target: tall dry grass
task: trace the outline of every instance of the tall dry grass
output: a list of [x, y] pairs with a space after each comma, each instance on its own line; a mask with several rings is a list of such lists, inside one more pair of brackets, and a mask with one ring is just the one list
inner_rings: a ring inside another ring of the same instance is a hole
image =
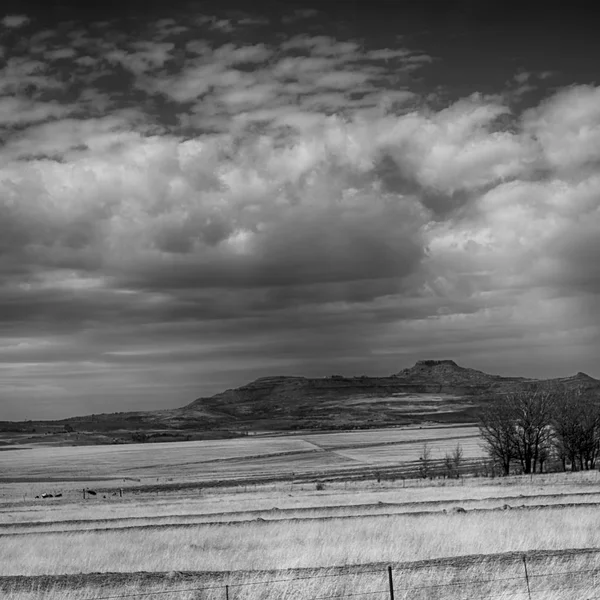
[[[534, 503], [569, 502], [576, 499], [575, 494], [586, 494], [590, 501], [596, 501], [595, 493], [600, 494], [600, 474], [596, 472], [544, 475], [533, 478], [515, 477], [496, 479], [468, 478], [461, 480], [433, 480], [383, 481], [378, 484], [375, 480], [326, 483], [323, 491], [316, 491], [315, 484], [296, 484], [284, 483], [223, 489], [217, 488], [166, 496], [141, 496], [125, 493], [124, 498], [89, 500], [85, 502], [68, 500], [24, 502], [20, 505], [0, 508], [0, 523], [54, 522], [69, 520], [94, 520], [120, 518], [151, 518], [195, 514], [231, 513], [253, 510], [321, 508], [325, 506], [343, 506], [352, 507], [379, 503], [473, 502], [489, 500], [489, 505], [494, 505], [494, 499], [513, 503], [512, 498], [524, 496], [518, 503]], [[429, 510], [431, 505], [424, 504], [417, 510]], [[583, 501], [586, 495], [576, 501]]]
[[546, 549], [600, 547], [600, 527], [595, 526], [599, 509], [581, 506], [567, 508], [421, 515], [368, 516], [348, 519], [247, 522], [233, 525], [221, 524], [182, 526], [172, 526], [162, 529], [145, 529], [94, 531], [3, 536], [0, 545], [0, 575], [28, 575], [65, 573], [195, 570], [225, 571], [319, 567], [365, 563], [421, 560], [452, 556]]
[[[67, 582], [26, 589], [0, 581], [0, 597], [15, 600], [84, 600], [142, 593], [166, 600], [187, 599], [224, 600], [224, 582], [231, 586], [229, 600], [300, 600], [356, 594], [355, 598], [387, 598], [385, 564], [474, 555], [478, 558], [452, 566], [434, 565], [395, 570], [396, 600], [496, 598], [525, 598], [521, 563], [485, 558], [499, 552], [600, 547], [600, 528], [595, 525], [597, 508], [582, 505], [568, 508], [387, 516], [372, 513], [390, 509], [376, 507], [377, 502], [412, 502], [414, 510], [430, 509], [434, 500], [438, 509], [461, 503], [468, 508], [489, 508], [501, 504], [507, 498], [524, 497], [511, 504], [597, 501], [598, 473], [493, 480], [472, 479], [461, 482], [395, 482], [328, 483], [324, 491], [316, 492], [315, 486], [283, 484], [253, 487], [249, 491], [213, 490], [198, 497], [159, 499], [126, 498], [113, 502], [24, 505], [0, 511], [0, 522], [13, 522], [15, 532], [28, 530], [21, 525], [45, 517], [49, 527], [64, 528], [60, 521], [108, 519], [107, 528], [115, 524], [109, 520], [132, 518], [124, 524], [162, 518], [166, 528], [100, 532], [78, 531], [0, 537], [0, 575], [33, 575], [122, 572], [126, 582], [117, 584], [109, 576], [104, 586], [85, 580], [76, 587]], [[530, 564], [532, 600], [576, 600], [598, 596], [600, 554], [562, 557]], [[276, 507], [296, 512], [262, 516], [285, 519], [278, 521], [182, 526], [177, 524], [185, 515], [227, 513], [267, 510]], [[321, 576], [335, 565], [376, 565], [374, 574]], [[284, 517], [340, 515], [362, 514], [354, 519], [288, 520]], [[313, 579], [294, 579], [286, 569], [307, 569], [320, 577]], [[221, 574], [177, 578], [180, 571], [214, 571]], [[141, 572], [162, 574], [150, 582], [139, 580]], [[576, 570], [575, 576], [559, 573]], [[502, 582], [481, 582], [485, 578]]]
[[489, 497], [481, 499], [473, 498], [411, 502], [395, 500], [391, 501], [365, 504], [337, 504], [285, 506], [285, 502], [276, 502], [284, 507], [255, 508], [239, 506], [237, 511], [223, 511], [214, 506], [196, 505], [174, 508], [172, 513], [152, 514], [148, 505], [140, 507], [138, 513], [126, 516], [104, 513], [101, 517], [88, 512], [85, 519], [64, 519], [52, 520], [48, 514], [40, 521], [24, 520], [27, 515], [19, 515], [19, 519], [0, 522], [0, 535], [80, 531], [155, 528], [173, 526], [189, 526], [221, 523], [231, 525], [260, 519], [271, 521], [330, 519], [353, 519], [366, 516], [401, 515], [429, 512], [446, 512], [465, 506], [468, 510], [531, 509], [577, 505], [600, 506], [600, 491], [584, 493]]
[[[11, 600], [45, 600], [52, 597], [61, 600], [89, 600], [141, 596], [153, 598], [208, 600], [277, 600], [283, 598], [297, 600], [352, 597], [389, 599], [387, 564], [366, 565], [359, 569], [321, 569], [310, 571], [233, 572], [221, 575], [167, 573], [162, 577], [128, 574], [117, 582], [114, 578], [82, 582], [76, 587], [65, 582], [38, 582], [11, 589], [0, 582], [2, 597]], [[528, 598], [528, 591], [523, 562], [519, 556], [496, 556], [465, 559], [413, 565], [394, 565], [392, 573], [395, 596], [398, 600], [452, 600]], [[528, 559], [529, 588], [532, 598], [547, 600], [580, 600], [593, 598], [597, 590], [600, 556], [597, 551], [578, 555], [533, 556]]]

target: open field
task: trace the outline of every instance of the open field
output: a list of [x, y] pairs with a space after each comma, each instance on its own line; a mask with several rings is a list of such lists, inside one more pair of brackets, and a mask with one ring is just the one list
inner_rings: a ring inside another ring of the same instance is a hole
[[425, 425], [423, 426], [410, 426], [395, 428], [341, 432], [315, 433], [301, 434], [303, 439], [322, 448], [339, 449], [345, 447], [354, 447], [366, 445], [375, 445], [431, 441], [441, 441], [451, 438], [478, 436], [478, 429], [472, 425]]
[[[388, 515], [370, 515], [344, 519], [293, 520], [285, 519], [245, 522], [173, 525], [162, 528], [157, 527], [92, 530], [70, 530], [64, 534], [53, 532], [24, 535], [3, 535], [0, 550], [0, 574], [5, 575], [34, 575], [89, 572], [186, 571], [200, 570], [226, 572], [233, 570], [317, 569], [323, 566], [359, 565], [381, 562], [392, 563], [476, 554], [480, 555], [537, 549], [588, 548], [600, 546], [600, 529], [589, 525], [595, 518], [599, 508], [583, 506], [553, 509], [468, 512], [464, 514]], [[554, 526], [548, 529], [548, 518]]]
[[[411, 462], [425, 440], [438, 455], [460, 442], [467, 455], [477, 456], [478, 440], [472, 427], [431, 427], [372, 431], [255, 437], [227, 441], [106, 447], [33, 449], [0, 454], [2, 478], [22, 481], [2, 484], [3, 502], [0, 506], [0, 596], [12, 600], [83, 600], [137, 594], [172, 600], [199, 598], [239, 600], [287, 598], [300, 600], [326, 597], [389, 598], [387, 565], [392, 566], [397, 599], [527, 598], [523, 559], [526, 554], [532, 598], [553, 600], [594, 598], [600, 584], [600, 473], [594, 472], [494, 479], [469, 477], [457, 480], [348, 480], [326, 477], [335, 471], [337, 458], [364, 469], [405, 460]], [[270, 472], [273, 477], [269, 484], [234, 485], [236, 476]], [[62, 498], [34, 500], [33, 489], [66, 489]], [[94, 481], [105, 488], [94, 497], [82, 500], [81, 489]], [[315, 480], [285, 477], [300, 464]], [[210, 477], [231, 478], [229, 487], [205, 487]], [[156, 483], [156, 492], [138, 488], [141, 479]], [[182, 487], [161, 488], [170, 478]], [[124, 496], [112, 495], [115, 485], [124, 489]], [[195, 479], [196, 487], [182, 485]], [[314, 480], [325, 481], [319, 490]]]
[[[19, 600], [34, 598], [102, 598], [112, 595], [159, 592], [161, 598], [199, 598], [199, 588], [203, 588], [201, 597], [222, 598], [226, 584], [231, 598], [311, 598], [348, 593], [386, 598], [386, 565], [393, 565], [397, 598], [461, 598], [487, 596], [510, 597], [524, 590], [522, 553], [526, 551], [531, 582], [540, 598], [585, 598], [596, 589], [596, 572], [600, 567], [600, 528], [593, 526], [600, 499], [598, 474], [548, 476], [537, 485], [517, 477], [499, 482], [471, 480], [410, 488], [397, 485], [357, 484], [318, 491], [308, 486], [294, 490], [262, 488], [237, 494], [218, 489], [204, 497], [161, 500], [142, 498], [114, 503], [74, 503], [56, 505], [46, 512], [47, 527], [34, 525], [44, 511], [27, 505], [2, 510], [0, 536], [0, 585], [3, 597]], [[453, 512], [460, 505], [466, 512]]]
[[[451, 427], [424, 426], [339, 433], [314, 433], [277, 436], [251, 436], [229, 440], [76, 447], [35, 446], [31, 448], [0, 453], [0, 482], [18, 484], [11, 493], [34, 496], [46, 491], [46, 483], [51, 482], [55, 491], [79, 490], [85, 484], [106, 488], [119, 488], [132, 484], [151, 484], [171, 482], [207, 482], [226, 479], [237, 480], [292, 478], [300, 476], [322, 476], [410, 464], [420, 458], [425, 441], [430, 445], [433, 460], [442, 457], [459, 443], [463, 446], [466, 459], [482, 456], [477, 429], [472, 426]], [[0, 492], [1, 497], [7, 498], [11, 494]]]

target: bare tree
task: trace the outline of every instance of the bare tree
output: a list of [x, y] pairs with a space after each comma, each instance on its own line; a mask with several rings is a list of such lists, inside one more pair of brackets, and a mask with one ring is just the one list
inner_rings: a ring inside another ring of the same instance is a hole
[[514, 430], [512, 418], [510, 411], [505, 398], [499, 397], [490, 402], [490, 403], [481, 413], [479, 419], [479, 425], [480, 433], [484, 441], [484, 447], [488, 455], [493, 462], [500, 466], [503, 475], [509, 475], [510, 471], [511, 463], [515, 455], [513, 436]]
[[462, 464], [463, 460], [464, 454], [463, 448], [458, 441], [457, 444], [453, 451], [452, 456], [452, 462], [457, 478], [460, 474], [460, 468]]
[[462, 464], [464, 452], [459, 442], [456, 446], [451, 453], [446, 453], [444, 460], [444, 466], [447, 477], [450, 478], [456, 477], [457, 479], [460, 475], [460, 468]]
[[444, 463], [445, 473], [448, 478], [450, 478], [454, 477], [455, 473], [453, 459], [452, 455], [448, 453], [446, 453], [444, 459]]
[[553, 437], [552, 420], [555, 397], [551, 392], [534, 387], [528, 390], [508, 395], [506, 399], [509, 413], [513, 421], [513, 436], [514, 452], [520, 463], [524, 474], [529, 474], [537, 471], [540, 460], [540, 453], [545, 454], [550, 446]]
[[479, 427], [488, 455], [501, 467], [504, 475], [509, 475], [512, 461], [518, 461], [524, 474], [536, 473], [545, 461], [553, 438], [552, 418], [554, 413], [554, 395], [550, 392], [532, 385], [528, 389], [498, 397], [481, 413]]
[[419, 460], [420, 464], [419, 470], [421, 477], [426, 478], [430, 475], [431, 469], [431, 451], [429, 445], [425, 442], [423, 445], [421, 456]]
[[563, 392], [557, 398], [554, 409], [553, 418], [553, 426], [555, 433], [555, 445], [558, 454], [562, 461], [563, 470], [566, 470], [566, 461], [570, 462], [572, 471], [594, 469], [600, 453], [600, 408], [598, 400], [580, 388], [572, 392]]
[[579, 446], [581, 434], [580, 419], [578, 413], [579, 406], [577, 394], [572, 394], [562, 393], [557, 398], [553, 418], [553, 426], [556, 434], [555, 441], [555, 446], [562, 463], [563, 470], [566, 470], [566, 463], [569, 462], [573, 471], [577, 470], [577, 459], [579, 452]]

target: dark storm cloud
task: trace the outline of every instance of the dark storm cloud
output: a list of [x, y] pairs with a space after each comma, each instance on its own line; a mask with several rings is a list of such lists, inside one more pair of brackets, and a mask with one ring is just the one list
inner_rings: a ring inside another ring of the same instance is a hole
[[[385, 207], [374, 214], [365, 214], [358, 210], [355, 214], [341, 207], [324, 210], [287, 209], [284, 217], [272, 223], [262, 232], [249, 230], [247, 242], [243, 236], [239, 240], [239, 251], [223, 251], [211, 244], [202, 257], [192, 252], [192, 241], [183, 242], [179, 250], [191, 250], [178, 264], [178, 269], [170, 271], [161, 267], [160, 261], [151, 261], [130, 273], [133, 280], [129, 282], [127, 271], [122, 283], [155, 289], [230, 287], [239, 288], [283, 286], [362, 280], [374, 280], [393, 277], [403, 278], [414, 270], [423, 256], [422, 242], [416, 232], [410, 230], [408, 225], [414, 217], [409, 210], [396, 206]], [[175, 230], [172, 234], [174, 240], [182, 232]], [[167, 252], [168, 248], [162, 243], [160, 249]]]
[[[82, 393], [97, 409], [102, 394], [83, 394], [91, 384], [111, 397], [138, 400], [155, 387], [154, 403], [172, 388], [171, 406], [194, 398], [203, 380], [224, 383], [229, 372], [239, 378], [287, 372], [323, 375], [333, 370], [383, 373], [400, 369], [399, 358], [442, 353], [491, 364], [495, 355], [507, 364], [532, 364], [532, 352], [554, 365], [562, 364], [557, 348], [569, 348], [577, 361], [598, 345], [600, 193], [600, 120], [598, 88], [587, 84], [545, 93], [547, 98], [519, 113], [522, 98], [545, 85], [544, 71], [518, 70], [495, 95], [474, 94], [447, 102], [444, 89], [424, 92], [408, 77], [444, 60], [421, 49], [406, 47], [390, 36], [379, 44], [333, 30], [312, 31], [313, 13], [293, 13], [282, 31], [273, 32], [258, 14], [191, 14], [140, 20], [133, 29], [81, 22], [33, 33], [31, 48], [19, 44], [6, 57], [0, 75], [0, 322], [0, 360], [12, 397], [75, 398]], [[32, 25], [16, 15], [4, 20], [5, 36]]]

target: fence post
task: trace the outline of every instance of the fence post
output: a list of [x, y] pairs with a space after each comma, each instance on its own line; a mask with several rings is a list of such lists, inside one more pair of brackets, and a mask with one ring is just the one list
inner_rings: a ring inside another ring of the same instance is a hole
[[85, 489], [84, 487], [83, 492], [83, 499], [84, 499], [86, 498]]
[[525, 573], [525, 575], [527, 587], [528, 596], [529, 600], [531, 600], [531, 594], [529, 580], [527, 566], [526, 557], [527, 556], [523, 555], [523, 561]]
[[393, 586], [392, 567], [388, 565], [388, 576], [389, 582], [390, 600], [394, 600], [394, 590]]
[[227, 585], [225, 586], [226, 596], [226, 600], [229, 600], [229, 586]]

